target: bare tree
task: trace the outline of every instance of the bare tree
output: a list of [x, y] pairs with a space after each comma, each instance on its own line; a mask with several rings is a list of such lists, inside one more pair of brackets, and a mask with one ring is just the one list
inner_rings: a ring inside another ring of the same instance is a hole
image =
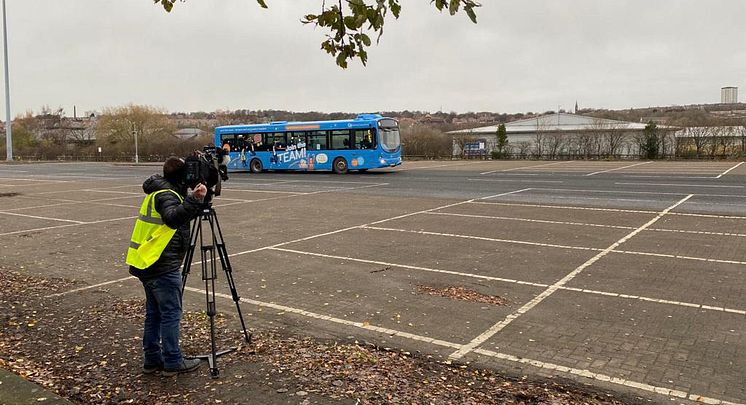
[[577, 152], [580, 157], [587, 159], [589, 159], [594, 149], [594, 143], [593, 139], [595, 135], [592, 131], [587, 130], [585, 131], [579, 131], [574, 137], [573, 141], [577, 149]]
[[708, 134], [709, 132], [707, 127], [688, 127], [683, 130], [683, 136], [689, 140], [694, 147], [696, 156], [698, 158], [702, 157], [705, 151], [705, 148], [708, 143]]
[[610, 125], [608, 129], [604, 134], [605, 155], [606, 154], [613, 157], [618, 157], [626, 140], [626, 125], [619, 123], [615, 123]]
[[566, 137], [564, 133], [558, 132], [553, 132], [555, 133], [550, 133], [545, 136], [545, 142], [546, 146], [545, 150], [545, 154], [547, 154], [550, 159], [554, 159], [558, 158], [560, 153], [563, 149], [566, 143]]
[[714, 144], [711, 148], [715, 151], [714, 156], [726, 157], [732, 154], [733, 150], [733, 146], [735, 143], [735, 134], [734, 127], [724, 126], [722, 127], [714, 127], [713, 131], [718, 135], [713, 137]]
[[734, 138], [737, 137], [740, 143], [740, 153], [742, 156], [746, 155], [746, 123], [743, 124], [734, 128]]
[[547, 124], [543, 121], [541, 121], [537, 116], [536, 123], [536, 131], [534, 135], [534, 141], [532, 155], [537, 158], [541, 158], [546, 154], [547, 138], [548, 133], [547, 130]]
[[138, 136], [139, 153], [143, 155], [152, 154], [166, 155], [178, 152], [172, 135], [175, 130], [174, 124], [167, 117], [165, 111], [154, 107], [137, 105], [128, 105], [104, 110], [98, 119], [96, 127], [96, 140], [98, 145], [116, 153], [129, 155], [135, 153], [135, 136]]
[[423, 126], [418, 125], [402, 130], [402, 141], [404, 150], [407, 155], [414, 155], [437, 158], [451, 155], [452, 142], [450, 137], [439, 130]]
[[527, 141], [520, 141], [515, 144], [517, 151], [517, 152], [521, 158], [525, 158], [529, 155], [531, 148], [531, 143]]

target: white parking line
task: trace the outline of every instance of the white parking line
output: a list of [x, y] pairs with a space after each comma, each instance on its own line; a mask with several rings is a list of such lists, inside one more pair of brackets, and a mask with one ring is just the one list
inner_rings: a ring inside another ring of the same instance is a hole
[[103, 286], [117, 283], [131, 280], [138, 279], [136, 277], [132, 276], [122, 278], [118, 279], [100, 283], [93, 285], [78, 288], [71, 290], [58, 293], [51, 294], [44, 297], [45, 298], [51, 298], [58, 297], [74, 293], [88, 290], [97, 288]]
[[686, 187], [709, 188], [745, 188], [741, 185], [723, 185], [701, 184], [691, 184], [669, 183], [658, 183], [636, 182], [616, 182], [615, 185], [631, 185], [654, 186], [667, 186]]
[[650, 228], [646, 231], [666, 232], [673, 233], [680, 233], [697, 234], [706, 235], [721, 236], [746, 237], [746, 234], [735, 233], [721, 232], [702, 231], [684, 230], [675, 229], [655, 228]]
[[484, 237], [468, 235], [445, 233], [434, 232], [402, 229], [370, 226], [364, 226], [359, 227], [365, 229], [394, 232], [407, 233], [447, 237], [468, 239], [486, 241], [503, 243], [525, 245], [545, 247], [573, 250], [600, 251], [604, 250], [599, 248], [576, 246], [552, 244], [506, 239]]
[[626, 294], [609, 292], [564, 286], [559, 288], [563, 290], [590, 294], [614, 297], [618, 298], [638, 300], [663, 304], [680, 306], [701, 309], [731, 313], [741, 315], [746, 315], [746, 310], [742, 310], [722, 307], [718, 307], [702, 304], [685, 302], [655, 298]]
[[528, 312], [556, 291], [574, 278], [585, 269], [636, 235], [652, 225], [659, 220], [669, 212], [686, 201], [694, 195], [690, 194], [676, 203], [660, 212], [657, 216], [626, 235], [576, 268], [571, 272], [548, 288], [543, 292], [504, 319], [498, 322], [464, 346], [450, 355], [451, 359], [459, 359], [486, 341], [522, 315]]
[[[742, 220], [746, 219], [746, 216], [720, 215], [722, 214], [707, 214], [691, 213], [673, 212], [668, 215], [683, 216], [702, 217], [707, 218], [730, 219]], [[694, 204], [696, 203], [691, 203]]]
[[494, 182], [509, 182], [532, 183], [564, 183], [564, 181], [554, 180], [536, 180], [514, 179], [483, 179], [469, 178], [466, 180], [471, 181]]
[[[51, 207], [89, 203], [100, 205], [109, 205], [118, 206], [115, 204], [111, 204], [103, 203], [103, 201], [110, 201], [122, 199], [133, 198], [130, 196], [123, 197], [111, 197], [99, 199], [83, 201], [72, 200], [68, 199], [59, 199], [61, 198], [50, 199], [48, 200], [55, 201], [63, 201], [61, 202], [32, 206], [21, 207], [11, 208], [1, 211], [0, 212], [9, 212]], [[23, 198], [32, 199], [36, 200], [36, 198], [25, 196], [17, 196]]]
[[649, 252], [635, 251], [617, 250], [613, 250], [614, 253], [618, 253], [635, 255], [648, 256], [669, 258], [685, 260], [689, 260], [705, 262], [728, 264], [746, 265], [746, 261], [718, 259], [706, 258], [672, 254], [659, 253]]
[[555, 165], [569, 163], [574, 161], [561, 161], [559, 162], [554, 162], [552, 163], [535, 165], [518, 167], [507, 169], [499, 169], [485, 172], [481, 172], [480, 175], [485, 175], [494, 173], [499, 172], [510, 172], [519, 170], [550, 166]]
[[631, 213], [652, 214], [656, 214], [656, 211], [638, 210], [619, 209], [607, 208], [586, 207], [553, 205], [536, 204], [514, 203], [493, 202], [479, 201], [474, 201], [470, 203], [476, 204], [506, 206], [528, 207], [535, 208], [567, 209], [572, 210], [587, 210], [592, 211], [615, 212]]
[[3, 233], [0, 233], [0, 236], [6, 236], [18, 234], [23, 234], [54, 229], [70, 227], [103, 223], [109, 222], [113, 222], [123, 220], [130, 220], [135, 218], [138, 216], [131, 216], [127, 217], [101, 220], [88, 222], [74, 223], [62, 225], [44, 227], [21, 230]]
[[720, 178], [728, 173], [733, 170], [742, 165], [745, 162], [739, 162], [739, 163], [728, 169], [722, 173], [715, 177], [716, 178]]
[[22, 181], [25, 182], [33, 182], [54, 183], [67, 183], [72, 182], [68, 180], [62, 181], [64, 180], [53, 180], [43, 179], [21, 178], [16, 178], [0, 177], [0, 180]]
[[552, 195], [549, 199], [564, 200], [590, 200], [613, 201], [641, 202], [656, 202], [658, 201], [653, 199], [627, 198], [621, 198], [599, 197], [577, 196], [568, 196]]
[[419, 170], [435, 168], [441, 167], [445, 167], [460, 166], [478, 164], [482, 163], [486, 163], [486, 161], [479, 161], [477, 162], [470, 162], [450, 164], [444, 164], [428, 166], [416, 167], [405, 168], [401, 167], [397, 169], [391, 171], [404, 171]]
[[141, 196], [145, 195], [144, 192], [133, 192], [117, 191], [107, 190], [89, 189], [88, 189], [81, 190], [87, 192], [102, 193], [106, 193], [125, 194], [137, 196]]
[[629, 178], [655, 178], [676, 179], [713, 179], [716, 177], [708, 176], [687, 176], [665, 175], [622, 175], [622, 177]]
[[55, 218], [39, 216], [23, 214], [12, 212], [4, 211], [0, 211], [0, 214], [7, 215], [23, 217], [29, 218], [46, 220], [50, 221], [67, 222], [77, 224], [84, 224], [87, 222], [72, 220]]
[[[555, 188], [537, 186], [531, 190], [540, 191], [569, 192], [590, 193], [603, 193], [626, 194], [641, 194], [660, 195], [683, 196], [690, 194], [686, 192], [674, 192], [652, 191], [643, 191], [613, 190], [583, 189]], [[694, 198], [703, 197], [711, 197], [734, 198], [746, 198], [746, 195], [734, 194], [720, 194], [700, 193], [696, 193]]]
[[[539, 204], [517, 203], [494, 202], [478, 201], [473, 201], [472, 204], [521, 207], [558, 209], [575, 210], [583, 210], [607, 212], [633, 213], [646, 214], [656, 214], [656, 211], [620, 209], [605, 208], [555, 205]], [[746, 216], [741, 216], [714, 214], [686, 213], [684, 212], [671, 212], [667, 215], [680, 216], [686, 216], [723, 219], [736, 219], [741, 220], [746, 219]]]
[[475, 218], [490, 219], [516, 221], [539, 223], [563, 225], [579, 226], [596, 227], [618, 229], [627, 229], [630, 230], [636, 227], [587, 223], [562, 221], [543, 220], [526, 218], [522, 218], [498, 216], [477, 215], [442, 212], [428, 212], [429, 215], [439, 215], [460, 217]]
[[599, 171], [593, 172], [591, 173], [585, 175], [587, 176], [591, 176], [603, 173], [607, 173], [610, 172], [624, 169], [637, 166], [653, 163], [652, 161], [646, 161], [648, 162], [643, 162], [629, 165], [617, 168], [615, 168]]
[[245, 189], [227, 188], [223, 188], [222, 191], [248, 192], [259, 193], [266, 193], [289, 194], [296, 194], [301, 195], [310, 194], [307, 192], [295, 192], [287, 191], [265, 190], [259, 190]]

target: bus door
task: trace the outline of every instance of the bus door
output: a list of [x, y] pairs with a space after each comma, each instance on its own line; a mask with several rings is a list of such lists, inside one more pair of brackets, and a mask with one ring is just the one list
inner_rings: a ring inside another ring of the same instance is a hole
[[287, 151], [287, 134], [283, 132], [277, 132], [273, 133], [266, 133], [264, 142], [267, 147], [267, 149], [270, 153], [270, 162], [269, 169], [288, 169], [287, 165], [283, 156], [284, 152]]
[[329, 147], [326, 131], [310, 131], [306, 133], [306, 170], [312, 171], [314, 170], [331, 169], [331, 162], [327, 154]]

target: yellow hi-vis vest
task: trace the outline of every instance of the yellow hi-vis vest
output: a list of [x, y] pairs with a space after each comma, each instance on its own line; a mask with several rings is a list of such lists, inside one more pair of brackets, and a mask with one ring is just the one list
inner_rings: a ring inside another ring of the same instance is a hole
[[164, 189], [148, 194], [141, 205], [138, 218], [136, 221], [127, 253], [126, 262], [127, 264], [139, 269], [145, 269], [157, 261], [174, 235], [176, 230], [164, 224], [160, 214], [155, 210], [155, 196], [162, 192], [172, 192], [183, 202], [182, 197], [175, 191], [168, 189]]

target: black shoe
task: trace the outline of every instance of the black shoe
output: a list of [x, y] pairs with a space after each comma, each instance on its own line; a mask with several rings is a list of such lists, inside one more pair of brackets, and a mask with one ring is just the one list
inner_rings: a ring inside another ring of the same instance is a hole
[[162, 372], [162, 376], [168, 377], [176, 375], [190, 372], [195, 371], [200, 367], [201, 363], [201, 359], [184, 359], [178, 367], [174, 368], [164, 368]]
[[162, 371], [163, 370], [163, 366], [162, 364], [159, 364], [155, 365], [144, 365], [142, 369], [142, 373], [146, 375], [149, 375], [154, 373], [158, 371]]

